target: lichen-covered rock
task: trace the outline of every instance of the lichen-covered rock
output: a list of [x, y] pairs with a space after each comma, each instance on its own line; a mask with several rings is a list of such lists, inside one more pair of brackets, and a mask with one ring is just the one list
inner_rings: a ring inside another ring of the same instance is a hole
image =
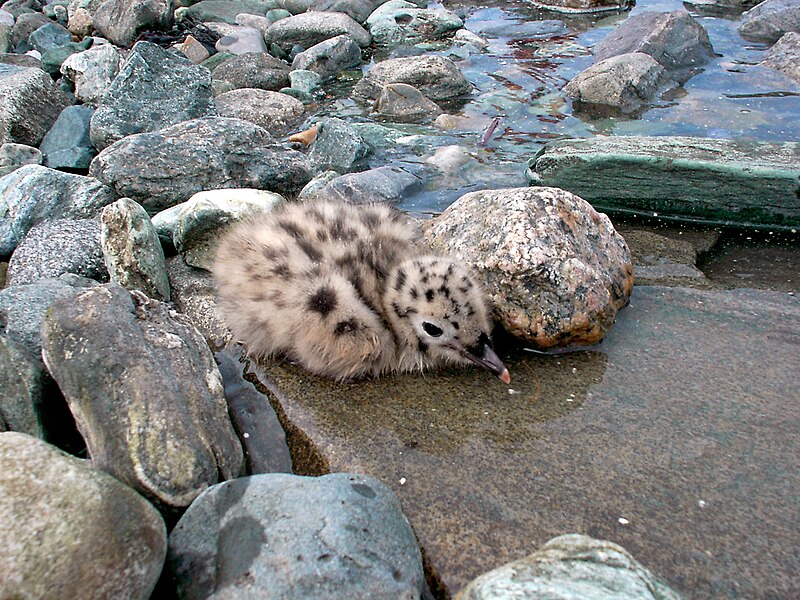
[[213, 486], [192, 504], [170, 535], [168, 561], [181, 597], [190, 600], [207, 598], [211, 589], [220, 597], [323, 598], [333, 600], [358, 598], [421, 598], [424, 585], [422, 563], [415, 537], [397, 499], [387, 486], [369, 476], [336, 473], [320, 477], [303, 477], [285, 474], [257, 475]]
[[743, 14], [738, 30], [739, 34], [745, 39], [753, 41], [772, 43], [778, 40], [787, 32], [800, 32], [800, 5], [794, 0], [765, 0]]
[[344, 34], [323, 41], [310, 47], [306, 50], [297, 54], [293, 59], [292, 68], [313, 71], [319, 74], [324, 81], [335, 79], [342, 70], [359, 66], [362, 58], [361, 49], [351, 36]]
[[289, 85], [289, 75], [291, 68], [288, 64], [265, 53], [247, 53], [226, 59], [214, 68], [212, 73], [214, 82], [224, 82], [231, 85], [233, 89], [242, 88], [253, 88], [276, 91]]
[[158, 580], [166, 551], [167, 536], [164, 521], [155, 509], [138, 494], [109, 475], [92, 467], [88, 462], [68, 455], [48, 444], [22, 433], [7, 432], [0, 434], [0, 536], [0, 589], [6, 598], [80, 598], [88, 600], [102, 600], [113, 598], [148, 599]]
[[777, 70], [782, 72], [794, 80], [800, 83], [800, 33], [796, 32], [787, 32], [768, 50], [764, 59], [759, 64], [766, 67]]
[[587, 202], [568, 192], [555, 188], [516, 188], [473, 192], [462, 196], [438, 217], [426, 225], [425, 236], [433, 247], [462, 261], [476, 271], [484, 282], [497, 319], [511, 334], [540, 348], [597, 343], [611, 328], [617, 313], [627, 302], [633, 287], [633, 268], [626, 242], [616, 232], [606, 216], [595, 211]]
[[431, 100], [441, 100], [458, 97], [470, 93], [472, 87], [458, 68], [450, 59], [440, 56], [419, 56], [388, 59], [374, 65], [354, 88], [354, 93], [365, 98], [376, 99], [384, 86], [393, 83], [405, 83], [415, 87]]
[[87, 50], [73, 54], [66, 58], [61, 65], [61, 73], [74, 83], [75, 91], [75, 96], [83, 102], [96, 105], [102, 102], [108, 90], [119, 72], [122, 59], [118, 50], [111, 44], [98, 44]]
[[70, 104], [68, 96], [57, 87], [50, 75], [39, 68], [32, 68], [0, 63], [0, 144], [10, 142], [38, 146], [47, 131], [55, 121], [63, 109]]
[[309, 157], [318, 170], [330, 169], [343, 173], [355, 170], [363, 166], [364, 160], [371, 151], [361, 135], [345, 121], [337, 118], [329, 118], [317, 123], [318, 130]]
[[359, 24], [345, 13], [319, 12], [309, 12], [291, 16], [276, 22], [267, 29], [264, 35], [267, 44], [275, 44], [287, 51], [296, 45], [309, 48], [325, 40], [344, 34], [350, 35], [357, 44], [363, 48], [369, 46], [372, 40], [371, 35]]
[[118, 284], [110, 283], [89, 290], [65, 302], [57, 302], [50, 307], [42, 327], [42, 355], [49, 371], [64, 393], [94, 464], [131, 486], [166, 512], [187, 507], [206, 487], [239, 475], [243, 460], [241, 447], [228, 418], [219, 371], [203, 338], [186, 317], [138, 292], [130, 293]]
[[297, 99], [282, 93], [253, 88], [239, 88], [218, 95], [215, 100], [219, 116], [235, 118], [250, 122], [262, 127], [274, 136], [283, 135], [302, 122], [305, 111], [304, 104]]
[[106, 38], [113, 43], [119, 46], [129, 47], [135, 42], [139, 32], [146, 29], [157, 30], [168, 29], [172, 22], [174, 6], [172, 0], [106, 0], [98, 7], [93, 16], [94, 27]]
[[433, 41], [441, 39], [464, 26], [463, 21], [454, 13], [445, 9], [435, 9], [421, 8], [414, 4], [405, 0], [389, 0], [374, 10], [367, 19], [366, 24], [371, 35], [376, 45], [392, 48], [404, 44], [412, 45], [428, 41]]

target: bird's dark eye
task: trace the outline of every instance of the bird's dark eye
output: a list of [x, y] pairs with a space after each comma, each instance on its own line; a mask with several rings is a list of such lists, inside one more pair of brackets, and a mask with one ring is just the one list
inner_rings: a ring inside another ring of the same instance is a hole
[[422, 326], [425, 333], [432, 337], [438, 337], [443, 334], [443, 330], [437, 326], [431, 323], [427, 322], [423, 322]]

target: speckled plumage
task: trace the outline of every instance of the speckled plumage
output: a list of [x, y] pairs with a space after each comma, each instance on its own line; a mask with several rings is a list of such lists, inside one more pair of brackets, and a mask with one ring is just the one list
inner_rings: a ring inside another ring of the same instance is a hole
[[491, 317], [483, 292], [467, 270], [449, 258], [422, 254], [412, 225], [403, 214], [385, 205], [360, 206], [323, 201], [306, 203], [289, 203], [274, 211], [232, 226], [220, 240], [214, 270], [223, 311], [236, 339], [242, 341], [253, 356], [283, 354], [315, 373], [341, 381], [398, 371], [418, 371], [448, 363], [481, 365], [508, 383], [508, 372], [490, 346]]

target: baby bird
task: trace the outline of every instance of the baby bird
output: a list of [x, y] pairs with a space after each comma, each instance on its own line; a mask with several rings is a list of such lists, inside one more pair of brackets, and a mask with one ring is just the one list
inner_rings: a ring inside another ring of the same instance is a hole
[[477, 364], [509, 384], [510, 374], [490, 345], [491, 315], [482, 290], [464, 267], [449, 258], [424, 254], [417, 249], [413, 225], [401, 212], [380, 204], [363, 206], [327, 201], [301, 203], [288, 203], [272, 212], [233, 225], [220, 240], [213, 270], [220, 296], [220, 304], [235, 338], [242, 341], [253, 356], [282, 354], [316, 374], [343, 381], [395, 372], [419, 371], [445, 364]]

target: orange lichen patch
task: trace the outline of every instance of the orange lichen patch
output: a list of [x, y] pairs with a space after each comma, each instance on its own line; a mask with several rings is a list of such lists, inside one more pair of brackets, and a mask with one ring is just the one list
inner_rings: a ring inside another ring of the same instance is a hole
[[298, 142], [308, 146], [315, 140], [318, 130], [317, 124], [304, 131], [293, 134], [288, 138], [290, 142]]

